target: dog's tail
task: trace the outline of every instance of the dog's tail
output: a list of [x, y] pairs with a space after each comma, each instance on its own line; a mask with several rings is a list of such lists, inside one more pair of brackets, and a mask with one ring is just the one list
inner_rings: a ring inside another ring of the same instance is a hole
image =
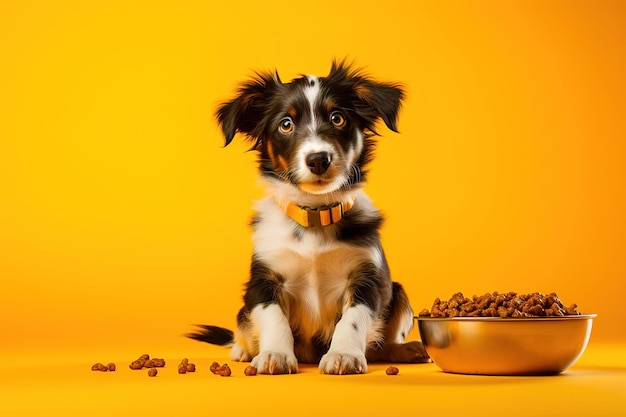
[[234, 342], [234, 334], [231, 330], [220, 327], [209, 325], [195, 325], [199, 328], [195, 332], [186, 334], [186, 337], [199, 341], [221, 346], [231, 346]]

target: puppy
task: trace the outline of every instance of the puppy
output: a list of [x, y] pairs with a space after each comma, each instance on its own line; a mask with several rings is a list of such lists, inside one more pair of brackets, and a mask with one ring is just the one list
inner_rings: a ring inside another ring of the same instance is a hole
[[372, 160], [377, 126], [380, 120], [395, 133], [398, 114], [404, 94], [398, 84], [376, 82], [344, 62], [334, 62], [327, 77], [303, 76], [284, 84], [276, 73], [261, 73], [241, 85], [235, 97], [218, 108], [216, 116], [228, 146], [237, 133], [245, 135], [257, 152], [260, 177], [267, 190], [267, 196], [259, 202], [252, 222], [254, 249], [242, 307], [237, 316], [236, 332], [213, 326], [203, 326], [188, 337], [215, 344], [232, 346], [230, 357], [237, 361], [251, 361], [260, 373], [274, 374], [297, 373], [299, 362], [319, 364], [319, 371], [328, 374], [354, 374], [367, 372], [367, 361], [428, 362], [429, 358], [420, 342], [403, 342], [413, 325], [413, 313], [406, 294], [400, 284], [391, 281], [389, 269], [380, 240], [379, 232], [383, 219], [363, 190], [367, 174], [367, 164]]

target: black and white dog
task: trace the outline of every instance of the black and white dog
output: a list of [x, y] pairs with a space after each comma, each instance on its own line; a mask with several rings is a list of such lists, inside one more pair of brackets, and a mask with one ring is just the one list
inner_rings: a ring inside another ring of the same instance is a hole
[[257, 204], [257, 212], [252, 221], [254, 250], [242, 308], [238, 315], [238, 326], [235, 332], [213, 326], [205, 326], [188, 337], [220, 345], [232, 345], [231, 360], [251, 361], [260, 373], [279, 374], [298, 372], [298, 363], [319, 363], [320, 372], [330, 374], [367, 373], [367, 361], [428, 362], [429, 358], [420, 342], [404, 342], [413, 324], [413, 313], [406, 294], [400, 284], [392, 282], [379, 235], [382, 216], [362, 190], [366, 179], [366, 167], [373, 157], [377, 122], [381, 119], [389, 129], [396, 131], [397, 118], [404, 92], [398, 84], [376, 82], [344, 62], [334, 62], [327, 77], [304, 76], [283, 84], [276, 73], [262, 73], [241, 85], [235, 97], [218, 108], [217, 117], [228, 145], [238, 132], [246, 136], [258, 152], [260, 177], [267, 189], [267, 196]]

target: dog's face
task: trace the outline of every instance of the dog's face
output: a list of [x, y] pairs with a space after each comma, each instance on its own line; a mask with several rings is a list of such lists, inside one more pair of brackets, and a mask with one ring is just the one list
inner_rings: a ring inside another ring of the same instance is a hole
[[262, 175], [292, 185], [302, 191], [312, 194], [324, 194], [339, 190], [346, 190], [363, 182], [365, 173], [364, 168], [371, 158], [373, 149], [376, 123], [381, 119], [391, 130], [396, 131], [397, 117], [404, 91], [398, 85], [375, 82], [343, 63], [334, 63], [327, 77], [304, 76], [283, 84], [277, 74], [263, 74], [241, 85], [237, 95], [234, 99], [221, 105], [217, 112], [217, 118], [223, 130], [227, 146], [238, 132], [245, 134], [253, 143], [253, 148], [259, 151], [260, 170]]

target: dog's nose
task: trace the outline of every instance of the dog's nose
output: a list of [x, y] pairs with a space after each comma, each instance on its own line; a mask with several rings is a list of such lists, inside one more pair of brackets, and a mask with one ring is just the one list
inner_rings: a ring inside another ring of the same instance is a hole
[[307, 155], [305, 161], [311, 172], [317, 175], [320, 175], [327, 171], [331, 163], [331, 155], [327, 152], [318, 152]]

